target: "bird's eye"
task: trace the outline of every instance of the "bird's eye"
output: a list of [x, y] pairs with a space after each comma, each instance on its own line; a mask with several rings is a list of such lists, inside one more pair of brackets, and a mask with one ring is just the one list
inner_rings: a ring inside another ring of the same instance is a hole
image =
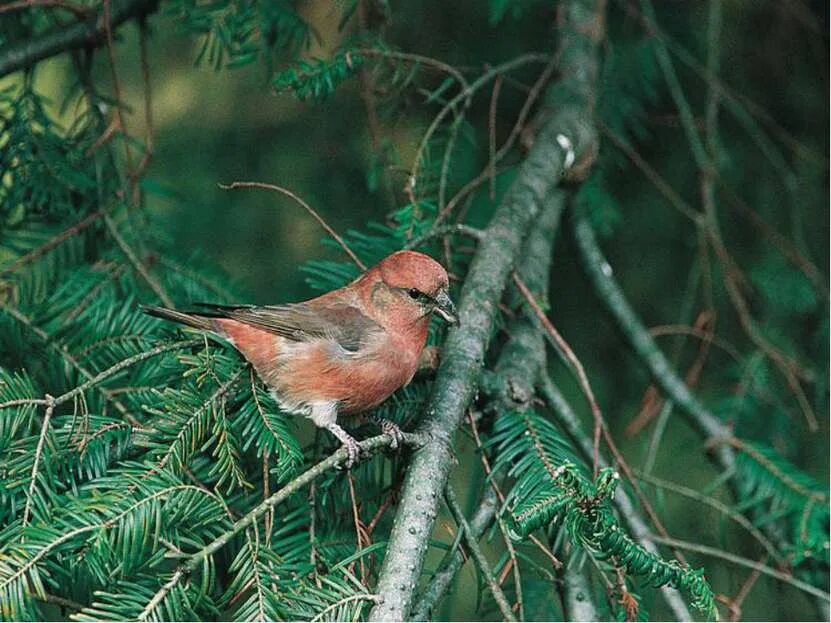
[[412, 288], [408, 290], [408, 294], [412, 299], [416, 300], [420, 298], [421, 297], [421, 293], [418, 289], [414, 288]]

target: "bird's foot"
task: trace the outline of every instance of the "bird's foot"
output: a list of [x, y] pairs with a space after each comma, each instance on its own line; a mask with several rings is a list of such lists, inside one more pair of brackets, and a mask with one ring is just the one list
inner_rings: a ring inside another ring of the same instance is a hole
[[340, 440], [347, 452], [347, 460], [343, 463], [344, 468], [349, 469], [360, 460], [361, 448], [357, 440], [350, 435], [341, 427], [336, 422], [331, 422], [325, 427]]
[[343, 445], [347, 451], [347, 459], [344, 464], [345, 469], [350, 469], [360, 460], [361, 448], [358, 442], [352, 437], [350, 436], [345, 439], [342, 439]]
[[389, 435], [392, 439], [390, 446], [393, 449], [397, 449], [403, 445], [405, 438], [404, 434], [400, 427], [393, 421], [379, 417], [374, 417], [373, 421], [380, 426], [382, 433]]

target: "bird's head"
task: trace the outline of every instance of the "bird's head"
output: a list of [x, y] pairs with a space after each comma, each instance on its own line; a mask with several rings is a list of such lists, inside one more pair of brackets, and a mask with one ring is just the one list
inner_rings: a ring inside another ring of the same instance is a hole
[[449, 280], [446, 270], [436, 261], [425, 254], [413, 251], [398, 251], [383, 259], [365, 275], [371, 302], [383, 318], [401, 326], [414, 324], [421, 320], [428, 321], [431, 313], [437, 313], [453, 325], [459, 321], [455, 307], [448, 294]]

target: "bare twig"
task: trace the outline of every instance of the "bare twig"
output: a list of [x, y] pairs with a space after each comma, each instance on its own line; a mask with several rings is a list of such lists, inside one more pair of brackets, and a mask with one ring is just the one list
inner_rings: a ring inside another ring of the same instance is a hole
[[495, 578], [492, 570], [487, 560], [479, 547], [477, 540], [459, 505], [452, 487], [448, 485], [445, 492], [445, 496], [449, 507], [462, 531], [468, 548], [477, 564], [497, 604], [504, 620], [513, 622], [517, 620], [504, 593]]
[[736, 565], [756, 570], [763, 574], [790, 585], [804, 592], [827, 602], [831, 601], [831, 596], [826, 592], [798, 579], [791, 575], [774, 569], [762, 563], [733, 554], [717, 548], [672, 538], [668, 538], [657, 535], [652, 535], [653, 540], [659, 543], [727, 561]]
[[540, 322], [557, 349], [566, 359], [572, 367], [577, 376], [581, 388], [590, 406], [594, 421], [594, 427], [593, 442], [594, 446], [593, 463], [593, 471], [596, 478], [599, 470], [599, 452], [601, 433], [603, 429], [603, 416], [592, 390], [584, 368], [576, 355], [548, 318], [520, 276], [515, 271], [512, 279]]
[[242, 188], [258, 188], [280, 193], [289, 197], [302, 206], [321, 226], [341, 247], [344, 251], [363, 272], [368, 268], [348, 246], [341, 236], [306, 202], [293, 192], [280, 186], [268, 183], [235, 181], [229, 184], [219, 184], [219, 187], [226, 190]]

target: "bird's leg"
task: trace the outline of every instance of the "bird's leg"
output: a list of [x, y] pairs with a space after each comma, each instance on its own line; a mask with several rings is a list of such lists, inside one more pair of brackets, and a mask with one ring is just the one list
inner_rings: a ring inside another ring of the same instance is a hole
[[372, 413], [368, 418], [380, 427], [382, 433], [390, 435], [392, 442], [389, 446], [393, 449], [396, 449], [404, 443], [404, 434], [400, 427], [396, 423], [392, 421]]
[[337, 423], [337, 401], [320, 401], [311, 403], [310, 408], [309, 416], [318, 427], [325, 428], [338, 438], [347, 450], [348, 456], [345, 465], [347, 469], [351, 468], [359, 459], [360, 449], [358, 442], [341, 427]]

